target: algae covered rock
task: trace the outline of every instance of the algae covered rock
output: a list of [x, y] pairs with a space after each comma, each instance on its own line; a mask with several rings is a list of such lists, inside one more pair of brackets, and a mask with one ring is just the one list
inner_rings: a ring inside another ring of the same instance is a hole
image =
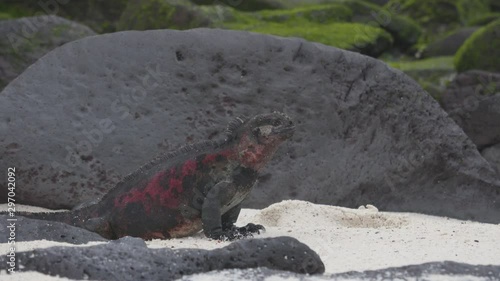
[[496, 72], [500, 72], [500, 20], [496, 20], [488, 25], [476, 31], [461, 47], [455, 56], [455, 65], [458, 72], [462, 72], [474, 69]]
[[[391, 6], [382, 7], [372, 3], [378, 1], [344, 0], [316, 1], [302, 1], [299, 0], [287, 2], [287, 7], [298, 11], [310, 10], [325, 10], [325, 12], [333, 7], [335, 8], [337, 17], [344, 15], [346, 21], [361, 23], [369, 26], [382, 28], [391, 34], [394, 39], [395, 46], [406, 48], [416, 43], [421, 33], [421, 29], [415, 21], [408, 17], [400, 15], [399, 6], [395, 7]], [[292, 10], [285, 10], [284, 13]]]
[[390, 48], [392, 44], [392, 37], [385, 31], [379, 28], [357, 23], [340, 23], [320, 24], [303, 21], [287, 24], [267, 22], [263, 22], [253, 25], [247, 25], [235, 24], [229, 25], [230, 29], [237, 29], [287, 37], [298, 37], [303, 38], [309, 41], [318, 42], [327, 45], [358, 52], [375, 57], [379, 55]]
[[246, 11], [252, 11], [265, 10], [285, 8], [283, 7], [285, 6], [278, 1], [272, 0], [246, 0], [242, 1], [242, 0], [237, 1], [231, 0], [221, 0], [217, 1], [211, 0], [192, 0], [190, 1], [198, 5], [226, 5], [237, 10]]
[[[484, 14], [490, 11], [489, 0], [477, 0], [473, 1], [467, 0], [392, 0], [386, 5], [399, 6], [402, 13], [411, 17], [424, 26], [430, 28], [443, 28], [443, 25], [454, 26], [458, 26]], [[439, 32], [440, 30], [435, 29], [434, 32]]]
[[[300, 6], [295, 8], [259, 11], [253, 13], [238, 11], [239, 7], [235, 5], [196, 5], [197, 4], [209, 4], [202, 1], [195, 1], [195, 5], [188, 0], [148, 0], [144, 1], [132, 0], [127, 6], [118, 24], [118, 30], [176, 29], [180, 30], [198, 27], [212, 27], [237, 30], [243, 30], [287, 37], [300, 37], [307, 40], [358, 52], [376, 57], [391, 48], [394, 41], [390, 33], [379, 24], [365, 24], [360, 21], [350, 22], [353, 17], [353, 8], [358, 9], [357, 5], [364, 5], [367, 16], [371, 7], [376, 5], [357, 4], [352, 7], [343, 3], [336, 3]], [[398, 28], [405, 31], [408, 36], [398, 31], [391, 30], [399, 41], [404, 41], [403, 45], [410, 45], [416, 42], [419, 33], [412, 29], [405, 28], [406, 25], [397, 21]], [[215, 4], [224, 4], [222, 1]]]
[[183, 1], [146, 0], [131, 0], [124, 11], [117, 25], [118, 30], [137, 30], [160, 29], [177, 29], [181, 30], [198, 27], [205, 27], [210, 25], [211, 21], [198, 9], [196, 5], [187, 0]]
[[319, 23], [344, 22], [352, 21], [353, 11], [345, 5], [341, 4], [324, 4], [322, 5], [309, 5], [290, 9], [282, 10], [262, 11], [256, 14], [257, 18], [261, 20], [275, 22], [286, 22], [300, 20], [304, 19], [313, 22]]
[[405, 16], [400, 15], [399, 6], [395, 6], [387, 5], [383, 8], [373, 4], [358, 0], [343, 0], [339, 2], [353, 10], [353, 16], [352, 21], [382, 28], [391, 34], [394, 39], [394, 45], [402, 49], [406, 49], [415, 44], [422, 33], [420, 26], [410, 18]]
[[474, 19], [468, 22], [468, 25], [471, 26], [481, 26], [486, 25], [498, 19], [500, 19], [500, 13], [487, 13]]
[[106, 32], [112, 32], [116, 30], [115, 24], [127, 4], [130, 0], [110, 0], [106, 1], [100, 0], [75, 1], [61, 0], [34, 1], [30, 0], [2, 0], [0, 4], [0, 11], [8, 13], [14, 18], [24, 17], [43, 14], [46, 15], [53, 14], [68, 19], [79, 22], [89, 27], [99, 33]]
[[453, 56], [463, 44], [478, 28], [476, 27], [468, 27], [459, 29], [448, 35], [429, 44], [424, 50], [421, 55], [422, 58], [434, 57], [445, 56]]

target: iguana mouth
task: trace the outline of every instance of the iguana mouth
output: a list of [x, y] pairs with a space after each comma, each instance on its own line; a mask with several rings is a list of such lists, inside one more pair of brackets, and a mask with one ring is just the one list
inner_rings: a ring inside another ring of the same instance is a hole
[[285, 126], [287, 127], [281, 126], [282, 127], [273, 128], [272, 133], [272, 135], [282, 135], [286, 137], [292, 137], [295, 131], [295, 126], [291, 125], [293, 126]]

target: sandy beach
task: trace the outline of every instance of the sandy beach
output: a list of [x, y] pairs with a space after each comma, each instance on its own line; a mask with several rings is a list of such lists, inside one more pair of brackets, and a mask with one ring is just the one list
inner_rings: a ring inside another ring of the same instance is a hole
[[[262, 210], [243, 209], [237, 224], [242, 225], [250, 222], [262, 224], [266, 227], [266, 232], [254, 237], [292, 236], [308, 245], [320, 255], [326, 266], [326, 274], [353, 271], [371, 270], [437, 261], [453, 261], [479, 265], [498, 264], [500, 257], [500, 225], [488, 224], [410, 213], [379, 212], [376, 207], [369, 205], [354, 209], [314, 204], [308, 202], [288, 200], [270, 206]], [[168, 240], [155, 240], [146, 242], [150, 248], [197, 248], [210, 249], [226, 246], [228, 242], [215, 241], [207, 239], [200, 233], [192, 237]], [[16, 243], [18, 252], [59, 245], [74, 246], [74, 245], [43, 240], [42, 241], [20, 242]], [[34, 273], [21, 273], [14, 276], [0, 276], [0, 280], [68, 280]], [[44, 209], [28, 206], [19, 206], [17, 211], [44, 211]], [[8, 244], [0, 244], [1, 253], [6, 253]], [[94, 242], [78, 247], [98, 244]], [[1, 205], [0, 210], [5, 210], [7, 206]]]

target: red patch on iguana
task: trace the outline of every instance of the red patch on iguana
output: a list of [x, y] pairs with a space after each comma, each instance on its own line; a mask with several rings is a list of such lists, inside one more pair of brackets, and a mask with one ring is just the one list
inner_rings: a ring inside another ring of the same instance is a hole
[[233, 149], [226, 149], [228, 150], [219, 151], [221, 152], [211, 154], [207, 154], [202, 161], [201, 161], [203, 165], [208, 165], [212, 164], [216, 161], [219, 156], [223, 158], [224, 159], [235, 159], [235, 154]]
[[273, 150], [277, 147], [276, 146], [270, 145], [260, 145], [256, 143], [249, 138], [248, 134], [244, 134], [241, 138], [238, 148], [240, 161], [243, 166], [258, 170], [264, 166], [267, 162], [270, 157], [274, 152]]
[[177, 222], [176, 226], [168, 231], [170, 237], [172, 238], [183, 237], [194, 234], [194, 233], [199, 232], [202, 228], [202, 223], [201, 218], [196, 218], [192, 220], [187, 219], [180, 215], [176, 217]]
[[189, 160], [185, 162], [182, 168], [182, 177], [193, 174], [195, 172], [197, 165], [196, 161], [192, 160]]
[[202, 161], [203, 166], [204, 165], [207, 165], [211, 164], [216, 161], [216, 158], [218, 154], [207, 154]]
[[[146, 212], [150, 213], [153, 206], [153, 202], [159, 202], [159, 205], [166, 208], [175, 209], [179, 207], [179, 195], [184, 191], [182, 183], [184, 177], [195, 173], [197, 164], [194, 160], [189, 160], [182, 166], [180, 175], [178, 176], [175, 168], [170, 169], [168, 173], [163, 171], [156, 174], [147, 184], [144, 188], [135, 188], [114, 200], [115, 207], [123, 208], [130, 203], [141, 202]], [[168, 186], [164, 185], [168, 182]]]

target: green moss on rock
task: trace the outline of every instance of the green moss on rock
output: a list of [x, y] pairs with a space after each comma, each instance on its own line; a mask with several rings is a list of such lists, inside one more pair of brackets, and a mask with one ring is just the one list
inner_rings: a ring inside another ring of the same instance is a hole
[[500, 13], [486, 13], [481, 16], [469, 21], [468, 24], [470, 26], [483, 26], [488, 24], [498, 19], [500, 19]]
[[469, 22], [481, 17], [486, 14], [490, 13], [490, 9], [489, 0], [457, 0], [456, 4], [460, 22], [465, 25], [469, 25]]
[[0, 3], [0, 18], [5, 19], [9, 19], [34, 16], [33, 15], [35, 14], [36, 10], [26, 5], [23, 5], [22, 1], [7, 1], [4, 3]]
[[392, 0], [384, 7], [395, 6], [399, 6], [402, 13], [414, 19], [420, 24], [425, 27], [430, 31], [441, 33], [441, 31], [446, 32], [457, 27], [465, 24], [469, 21], [474, 19], [486, 13], [490, 12], [489, 0]]
[[[116, 31], [115, 25], [126, 6], [129, 0], [105, 0], [67, 1], [53, 1], [17, 0], [2, 0], [0, 6], [0, 11], [9, 14], [14, 18], [25, 17], [30, 17], [36, 15], [49, 14], [53, 14], [82, 23], [90, 27], [99, 33]], [[53, 3], [59, 4], [54, 5]]]
[[272, 0], [245, 0], [241, 1], [219, 0], [191, 0], [194, 4], [201, 5], [225, 5], [234, 9], [244, 11], [254, 11], [276, 9], [281, 9], [285, 6], [278, 1]]
[[353, 11], [352, 21], [361, 23], [373, 26], [377, 26], [384, 29], [392, 35], [394, 39], [394, 45], [404, 50], [417, 43], [419, 38], [422, 33], [422, 30], [418, 24], [410, 18], [405, 16], [401, 16], [399, 10], [391, 6], [387, 6], [383, 8], [377, 5], [369, 3], [365, 1], [357, 0], [338, 0], [339, 3], [348, 7]]
[[494, 72], [500, 72], [500, 20], [497, 20], [479, 29], [468, 39], [466, 41], [457, 52], [455, 56], [455, 65], [458, 72], [463, 72], [467, 70], [477, 69]]
[[160, 29], [178, 29], [180, 30], [208, 26], [212, 23], [201, 11], [196, 5], [192, 4], [188, 1], [141, 0], [134, 0], [129, 2], [117, 25], [118, 30], [137, 30]]
[[339, 4], [328, 4], [324, 5], [313, 5], [285, 10], [263, 11], [256, 13], [261, 20], [275, 22], [285, 22], [305, 19], [311, 22], [323, 23], [340, 22], [346, 22], [351, 20], [353, 13], [349, 7]]
[[394, 7], [398, 9], [400, 15], [408, 16], [416, 21], [422, 28], [422, 33], [417, 43], [412, 47], [412, 51], [419, 52], [425, 49], [427, 45], [451, 32], [468, 25], [472, 21], [490, 11], [489, 0], [390, 0], [383, 8]]
[[253, 24], [240, 24], [238, 23], [226, 25], [226, 28], [251, 31], [255, 32], [275, 35], [287, 37], [300, 37], [310, 41], [317, 42], [344, 49], [356, 51], [372, 56], [378, 56], [392, 45], [392, 36], [382, 29], [357, 23], [338, 23], [320, 24], [303, 20], [292, 21], [284, 23], [266, 22], [256, 22]]
[[11, 15], [6, 13], [0, 12], [0, 20], [4, 20], [13, 18]]
[[428, 59], [409, 61], [405, 61], [389, 62], [389, 66], [405, 71], [412, 71], [433, 70], [431, 69], [440, 70], [448, 70], [453, 71], [454, 67], [453, 60], [454, 60], [453, 56], [447, 56], [443, 57], [437, 57]]

